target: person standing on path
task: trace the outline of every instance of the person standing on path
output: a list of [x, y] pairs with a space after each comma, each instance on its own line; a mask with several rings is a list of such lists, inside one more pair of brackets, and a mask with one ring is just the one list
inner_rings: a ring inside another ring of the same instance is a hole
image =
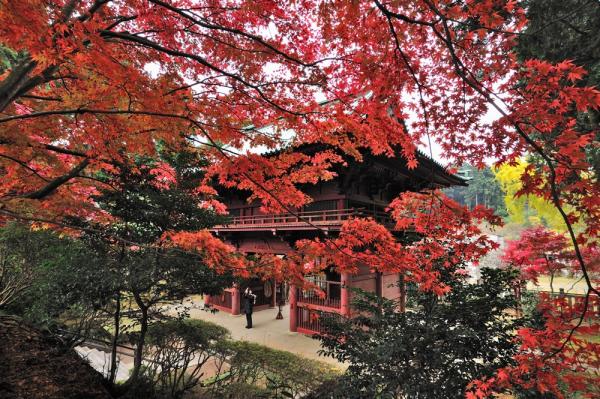
[[253, 308], [256, 296], [254, 295], [249, 287], [247, 287], [243, 295], [243, 309], [246, 316], [247, 323], [246, 328], [248, 329], [252, 328], [252, 316]]

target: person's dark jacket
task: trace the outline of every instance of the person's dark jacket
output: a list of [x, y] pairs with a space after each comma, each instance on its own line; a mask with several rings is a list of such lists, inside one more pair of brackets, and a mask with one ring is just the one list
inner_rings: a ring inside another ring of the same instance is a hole
[[243, 305], [243, 310], [245, 314], [253, 314], [254, 296], [252, 295], [244, 294], [243, 299], [244, 300]]

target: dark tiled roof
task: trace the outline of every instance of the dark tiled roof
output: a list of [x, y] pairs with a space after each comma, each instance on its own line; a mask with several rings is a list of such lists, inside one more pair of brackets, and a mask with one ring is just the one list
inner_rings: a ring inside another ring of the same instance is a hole
[[[448, 171], [448, 169], [440, 163], [420, 150], [417, 149], [416, 154], [419, 163], [430, 163], [433, 167], [433, 172], [447, 181], [449, 186], [455, 185], [466, 186], [467, 184], [466, 180], [459, 176]], [[303, 144], [296, 147], [289, 147], [270, 151], [262, 154], [263, 156], [268, 157], [275, 156], [285, 151], [291, 151], [293, 150], [301, 152], [310, 153], [320, 151], [328, 146], [321, 144]], [[406, 165], [405, 159], [400, 156], [391, 159], [398, 161], [401, 165]], [[379, 158], [389, 158], [384, 155], [380, 155]]]

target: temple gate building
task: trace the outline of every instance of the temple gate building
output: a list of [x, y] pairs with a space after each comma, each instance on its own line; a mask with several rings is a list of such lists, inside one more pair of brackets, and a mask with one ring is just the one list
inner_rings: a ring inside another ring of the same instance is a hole
[[[455, 185], [467, 185], [463, 179], [450, 173], [443, 166], [418, 152], [418, 167], [409, 170], [404, 159], [365, 154], [362, 163], [346, 158], [347, 166], [333, 168], [338, 175], [332, 180], [302, 187], [303, 191], [313, 198], [312, 202], [293, 214], [265, 214], [261, 212], [259, 203], [247, 203], [248, 193], [229, 190], [222, 200], [228, 206], [230, 217], [227, 224], [215, 226], [212, 232], [247, 254], [275, 254], [283, 257], [292, 252], [296, 241], [302, 239], [311, 239], [325, 234], [333, 238], [339, 233], [342, 223], [352, 217], [370, 217], [387, 226], [395, 235], [394, 225], [385, 211], [390, 201], [405, 191], [418, 191], [429, 188], [443, 188]], [[350, 294], [348, 288], [360, 288], [390, 299], [397, 299], [402, 296], [398, 273], [372, 273], [366, 265], [357, 275], [341, 274], [331, 267], [321, 274], [307, 277], [325, 292], [324, 299], [311, 290], [304, 290], [277, 284], [273, 281], [252, 280], [247, 283], [257, 296], [255, 310], [265, 309], [289, 301], [290, 309], [289, 315], [290, 330], [310, 334], [320, 331], [318, 313], [325, 312], [350, 315]], [[207, 304], [225, 312], [239, 315], [242, 289], [238, 286], [224, 290], [223, 295], [204, 298]]]

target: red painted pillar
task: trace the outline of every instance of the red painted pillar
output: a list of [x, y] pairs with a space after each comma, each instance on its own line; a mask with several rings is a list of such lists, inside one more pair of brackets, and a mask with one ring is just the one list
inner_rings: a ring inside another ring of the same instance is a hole
[[210, 295], [206, 294], [203, 296], [204, 302], [204, 306], [207, 307], [210, 305]]
[[232, 296], [232, 314], [235, 315], [239, 315], [240, 313], [240, 296], [239, 287], [235, 286], [233, 289]]
[[297, 293], [296, 295], [297, 290], [294, 285], [290, 285], [289, 294], [289, 308], [290, 332], [297, 332]]
[[341, 276], [341, 314], [345, 316], [350, 316], [350, 308], [349, 291], [347, 287], [349, 282], [349, 277], [348, 273], [342, 273]]
[[338, 199], [337, 204], [337, 219], [340, 220], [342, 219], [342, 214], [341, 212], [344, 208], [345, 210], [345, 199]]

